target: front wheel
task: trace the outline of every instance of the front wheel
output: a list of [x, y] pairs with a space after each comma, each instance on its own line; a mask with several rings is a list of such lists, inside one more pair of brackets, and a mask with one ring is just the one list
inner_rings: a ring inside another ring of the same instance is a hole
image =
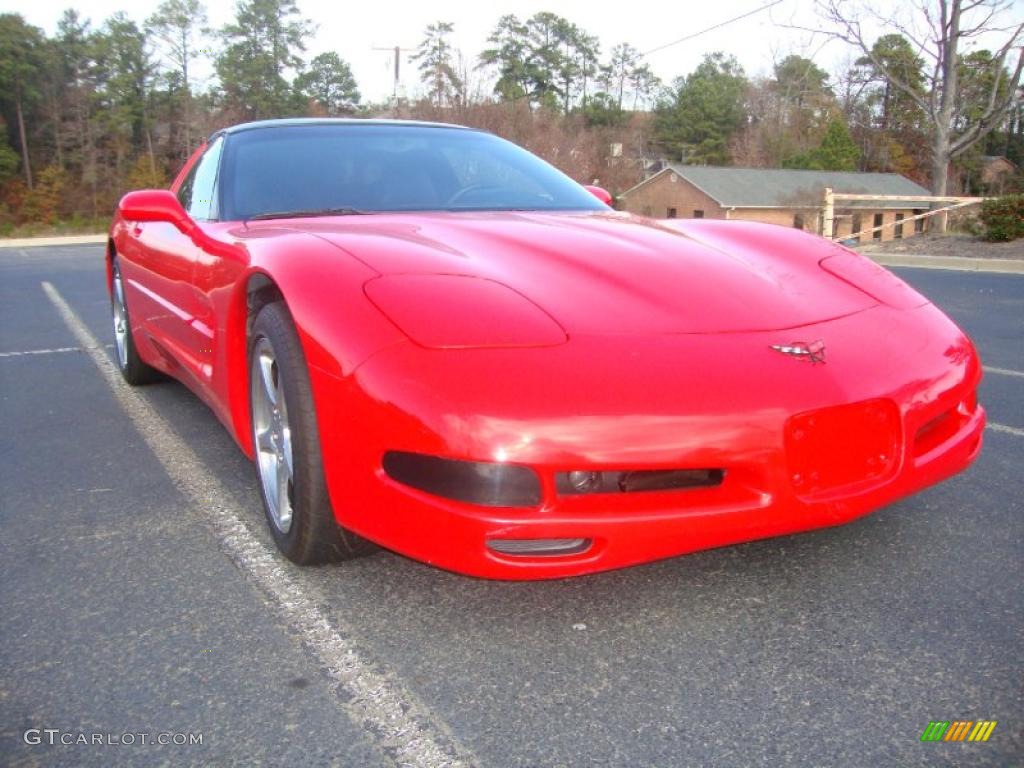
[[160, 378], [159, 372], [142, 361], [137, 352], [132, 332], [125, 295], [124, 284], [117, 258], [113, 258], [111, 266], [112, 272], [112, 282], [111, 303], [115, 348], [116, 362], [123, 377], [128, 384], [135, 385], [149, 383]]
[[338, 525], [333, 516], [323, 471], [316, 416], [308, 373], [300, 343], [288, 312], [282, 303], [272, 303], [261, 309], [253, 326], [249, 357], [251, 416], [256, 465], [264, 507], [273, 537], [280, 551], [295, 563], [305, 565], [349, 559], [373, 548], [368, 542]]

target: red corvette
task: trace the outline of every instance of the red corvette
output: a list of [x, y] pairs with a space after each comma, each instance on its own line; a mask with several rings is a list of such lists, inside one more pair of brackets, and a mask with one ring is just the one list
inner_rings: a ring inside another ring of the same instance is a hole
[[612, 211], [602, 190], [584, 188], [517, 146], [482, 132], [451, 126], [401, 122], [300, 120], [244, 124], [217, 133], [192, 157], [169, 190], [132, 192], [122, 199], [111, 229], [107, 259], [118, 363], [128, 383], [141, 384], [161, 371], [183, 381], [211, 407], [256, 466], [270, 528], [283, 554], [300, 564], [353, 556], [374, 543], [443, 568], [483, 577], [525, 579], [567, 576], [625, 566], [711, 547], [844, 523], [963, 470], [980, 452], [985, 416], [975, 397], [982, 370], [971, 342], [942, 312], [889, 272], [839, 245], [784, 227], [712, 220], [659, 222]]

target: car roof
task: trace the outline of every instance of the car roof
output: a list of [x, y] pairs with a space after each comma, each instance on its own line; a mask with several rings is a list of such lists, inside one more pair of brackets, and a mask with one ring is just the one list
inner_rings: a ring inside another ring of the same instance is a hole
[[242, 132], [270, 128], [336, 125], [378, 125], [382, 126], [443, 128], [465, 130], [476, 130], [468, 127], [452, 124], [434, 122], [398, 119], [332, 118], [287, 118], [256, 121], [238, 124], [216, 131], [213, 135], [230, 135]]

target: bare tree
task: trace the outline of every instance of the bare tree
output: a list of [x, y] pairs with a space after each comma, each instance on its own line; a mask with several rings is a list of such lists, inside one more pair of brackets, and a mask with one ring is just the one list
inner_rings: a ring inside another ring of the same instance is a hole
[[[846, 0], [817, 0], [818, 13], [830, 26], [821, 32], [855, 46], [892, 87], [904, 93], [925, 112], [931, 140], [932, 168], [931, 192], [938, 197], [946, 194], [949, 163], [983, 138], [1005, 119], [1019, 85], [1024, 64], [1024, 22], [1005, 23], [1006, 12], [1015, 8], [1014, 0], [919, 0], [912, 4], [894, 4], [888, 8], [913, 9], [909, 21], [897, 11], [883, 12], [868, 5], [855, 6]], [[896, 30], [912, 43], [926, 63], [923, 88], [910, 82], [879, 56], [864, 30], [866, 19], [886, 30]], [[989, 39], [1001, 33], [1002, 45], [991, 56], [986, 91], [980, 103], [966, 105], [960, 75], [961, 52], [984, 35]], [[972, 111], [971, 120], [962, 119], [969, 106]]]

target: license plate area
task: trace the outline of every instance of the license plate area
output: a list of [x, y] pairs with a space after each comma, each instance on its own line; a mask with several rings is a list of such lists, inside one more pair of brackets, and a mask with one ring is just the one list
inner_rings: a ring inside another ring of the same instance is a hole
[[791, 481], [796, 493], [802, 497], [820, 497], [880, 484], [893, 475], [898, 467], [901, 438], [901, 422], [899, 410], [893, 401], [884, 398], [820, 409], [795, 415], [786, 422], [785, 445]]

